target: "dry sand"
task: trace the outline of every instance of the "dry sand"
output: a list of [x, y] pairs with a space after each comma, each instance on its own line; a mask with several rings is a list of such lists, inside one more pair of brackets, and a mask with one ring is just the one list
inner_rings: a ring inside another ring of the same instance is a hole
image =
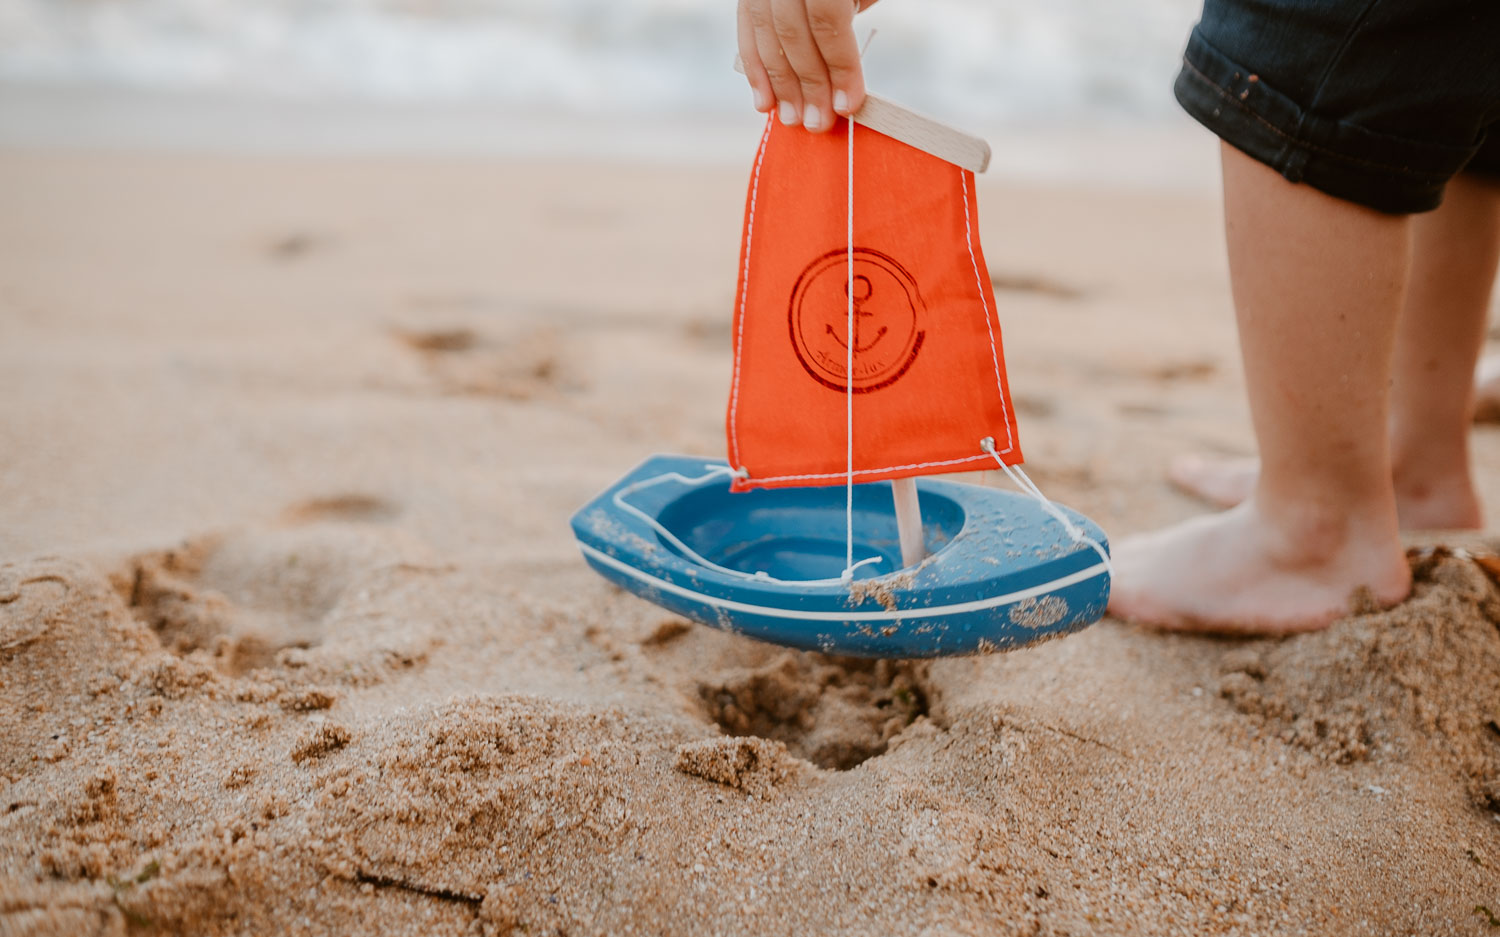
[[[434, 160], [270, 159], [15, 152], [0, 154], [0, 934], [124, 934], [1488, 934], [1500, 924], [1500, 593], [1482, 563], [1444, 549], [1414, 553], [1417, 595], [1393, 612], [1352, 614], [1326, 632], [1274, 642], [1164, 636], [1108, 621], [1071, 638], [1003, 656], [922, 663], [859, 662], [795, 653], [687, 625], [605, 585], [579, 561], [564, 524], [571, 509], [651, 451], [718, 452], [742, 172]], [[1187, 449], [1248, 452], [1215, 201], [1210, 193], [989, 183], [980, 194], [1024, 435], [1037, 481], [1118, 535], [1200, 511], [1162, 481], [1165, 460]], [[1476, 445], [1490, 504], [1500, 504], [1500, 435], [1481, 427]]]

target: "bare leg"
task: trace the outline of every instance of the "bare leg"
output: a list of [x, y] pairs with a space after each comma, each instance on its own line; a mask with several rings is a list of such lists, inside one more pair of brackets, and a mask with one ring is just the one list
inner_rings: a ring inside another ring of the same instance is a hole
[[1120, 543], [1112, 612], [1163, 627], [1262, 633], [1321, 628], [1346, 611], [1351, 594], [1363, 586], [1378, 603], [1401, 601], [1410, 590], [1410, 573], [1400, 544], [1388, 438], [1388, 396], [1396, 329], [1410, 267], [1410, 220], [1371, 211], [1286, 181], [1272, 170], [1225, 145], [1223, 159], [1227, 243], [1245, 374], [1262, 466], [1254, 494], [1238, 508]]
[[[1402, 529], [1458, 529], [1480, 527], [1483, 518], [1469, 473], [1467, 428], [1472, 416], [1475, 393], [1486, 394], [1483, 373], [1477, 388], [1471, 378], [1483, 337], [1488, 304], [1500, 253], [1500, 184], [1462, 175], [1451, 183], [1442, 208], [1414, 219], [1411, 281], [1399, 323], [1393, 369], [1392, 426], [1393, 474]], [[1187, 455], [1171, 463], [1167, 478], [1181, 489], [1223, 509], [1240, 503], [1254, 491], [1259, 464], [1257, 459]], [[1500, 400], [1500, 372], [1498, 368], [1491, 394]]]
[[1474, 528], [1482, 525], [1482, 513], [1470, 474], [1468, 429], [1473, 417], [1475, 367], [1483, 342], [1490, 295], [1500, 257], [1500, 186], [1462, 175], [1451, 182], [1442, 209], [1414, 218], [1414, 248], [1410, 287], [1399, 329], [1394, 360], [1391, 434], [1393, 469], [1400, 521], [1404, 528]]

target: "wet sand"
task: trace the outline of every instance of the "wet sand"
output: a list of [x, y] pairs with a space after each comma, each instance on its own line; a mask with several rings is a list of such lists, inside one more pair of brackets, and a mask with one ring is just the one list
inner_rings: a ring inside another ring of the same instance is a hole
[[[1487, 934], [1500, 923], [1500, 603], [1494, 566], [1449, 549], [1415, 549], [1416, 596], [1384, 614], [1357, 609], [1326, 632], [1273, 642], [1163, 636], [1110, 620], [1067, 639], [998, 657], [878, 664], [782, 650], [684, 623], [606, 585], [579, 560], [565, 523], [574, 508], [652, 451], [719, 454], [743, 171], [437, 158], [232, 157], [11, 150], [0, 158], [0, 934], [388, 934]], [[1164, 482], [1166, 461], [1183, 451], [1251, 452], [1213, 192], [989, 180], [979, 196], [1029, 470], [1045, 490], [1121, 535], [1203, 510]], [[1500, 429], [1475, 429], [1487, 503], [1500, 506]]]

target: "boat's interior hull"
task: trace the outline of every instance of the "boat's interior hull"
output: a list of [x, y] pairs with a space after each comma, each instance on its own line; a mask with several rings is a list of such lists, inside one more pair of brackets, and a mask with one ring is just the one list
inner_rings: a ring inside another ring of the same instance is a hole
[[[709, 459], [655, 455], [581, 509], [572, 525], [587, 561], [606, 578], [653, 602], [701, 623], [789, 646], [862, 656], [927, 657], [1008, 649], [1076, 630], [1101, 618], [1108, 599], [1110, 578], [1102, 558], [1091, 546], [1076, 541], [1030, 497], [996, 489], [923, 478], [918, 483], [928, 560], [911, 569], [898, 569], [900, 555], [890, 483], [880, 482], [854, 486], [854, 560], [879, 559], [856, 570], [854, 587], [836, 581], [846, 564], [845, 490], [842, 486], [729, 492], [727, 476], [692, 485], [670, 480], [631, 492], [626, 502], [674, 536], [616, 504], [615, 494], [628, 486], [675, 472], [689, 478], [703, 478]], [[1104, 533], [1084, 516], [1068, 512], [1074, 523], [1107, 550]]]

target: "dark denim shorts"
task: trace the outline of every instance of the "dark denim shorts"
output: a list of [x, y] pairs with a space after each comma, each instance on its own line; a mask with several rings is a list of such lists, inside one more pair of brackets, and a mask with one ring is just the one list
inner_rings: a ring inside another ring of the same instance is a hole
[[1447, 181], [1462, 170], [1500, 177], [1500, 0], [1206, 0], [1202, 17], [1190, 37], [1174, 93], [1187, 112], [1227, 142], [1296, 182], [1304, 182], [1331, 195], [1390, 213], [1422, 212], [1438, 207]]

